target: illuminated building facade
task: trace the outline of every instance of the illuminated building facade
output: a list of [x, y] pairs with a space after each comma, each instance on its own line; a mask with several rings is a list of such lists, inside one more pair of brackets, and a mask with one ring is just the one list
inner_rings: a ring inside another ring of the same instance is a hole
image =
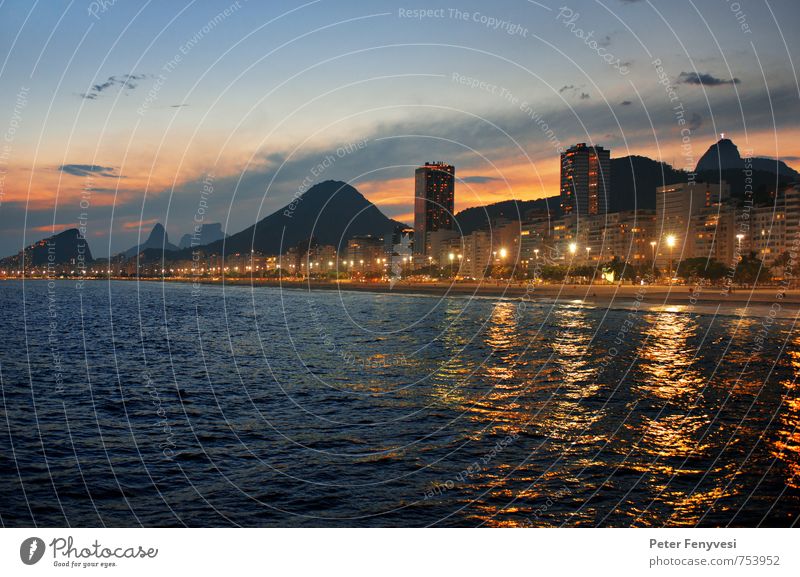
[[455, 166], [440, 162], [428, 163], [416, 169], [415, 176], [414, 238], [415, 242], [415, 254], [426, 255], [431, 255], [430, 238], [430, 233], [440, 230], [452, 230], [453, 225]]
[[573, 146], [561, 154], [561, 172], [560, 195], [562, 212], [566, 215], [576, 215], [581, 217], [604, 214], [608, 211], [608, 192], [610, 188], [610, 151], [600, 146], [587, 146], [584, 142]]

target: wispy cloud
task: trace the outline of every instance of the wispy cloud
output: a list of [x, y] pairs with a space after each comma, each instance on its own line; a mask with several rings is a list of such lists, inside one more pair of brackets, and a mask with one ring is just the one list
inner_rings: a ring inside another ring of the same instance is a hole
[[499, 178], [484, 176], [477, 175], [475, 176], [469, 176], [461, 178], [460, 180], [465, 183], [474, 184], [483, 184], [500, 180]]
[[134, 90], [138, 85], [138, 81], [143, 80], [147, 76], [144, 74], [137, 75], [123, 74], [125, 75], [111, 76], [105, 81], [92, 86], [89, 91], [80, 95], [83, 98], [89, 100], [96, 100], [100, 94], [110, 88], [117, 86], [123, 89]]
[[740, 80], [737, 78], [726, 79], [715, 77], [708, 73], [686, 72], [681, 72], [678, 77], [678, 81], [685, 84], [712, 86], [718, 86], [732, 84], [739, 84]]
[[147, 227], [148, 229], [160, 221], [158, 218], [151, 218], [149, 219], [140, 220], [125, 222], [122, 224], [122, 228], [126, 230], [138, 230]]
[[121, 178], [119, 175], [115, 174], [115, 168], [96, 165], [78, 164], [67, 164], [57, 167], [62, 172], [74, 176], [78, 176], [82, 177], [89, 176], [97, 176], [107, 178]]

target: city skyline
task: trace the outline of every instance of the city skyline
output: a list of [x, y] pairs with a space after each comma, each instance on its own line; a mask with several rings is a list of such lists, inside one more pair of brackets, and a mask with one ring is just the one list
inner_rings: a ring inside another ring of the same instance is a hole
[[[643, 2], [616, 2], [606, 7], [579, 1], [570, 9], [541, 5], [496, 4], [489, 10], [476, 1], [422, 15], [379, 1], [367, 13], [356, 4], [323, 2], [266, 7], [242, 1], [222, 6], [199, 3], [174, 14], [162, 6], [137, 9], [118, 2], [93, 14], [74, 9], [59, 12], [12, 1], [3, 5], [7, 59], [0, 72], [7, 87], [1, 101], [9, 114], [4, 153], [0, 246], [7, 255], [47, 233], [73, 226], [89, 203], [90, 234], [102, 256], [131, 246], [158, 220], [174, 235], [185, 232], [205, 181], [213, 173], [214, 194], [209, 219], [237, 231], [289, 201], [307, 177], [351, 181], [392, 218], [410, 222], [408, 169], [424, 158], [447, 158], [459, 167], [462, 189], [455, 210], [512, 198], [528, 199], [552, 196], [558, 190], [559, 167], [553, 153], [573, 142], [610, 146], [618, 156], [641, 154], [685, 168], [723, 131], [759, 156], [778, 157], [797, 166], [797, 120], [789, 103], [798, 94], [785, 70], [796, 38], [764, 33], [799, 10], [792, 2], [776, 3], [774, 9], [746, 12], [748, 32], [723, 24], [738, 23], [737, 15], [724, 5], [686, 5], [694, 17], [686, 20], [682, 6], [653, 7]], [[650, 25], [667, 30], [679, 20], [682, 55], [668, 34], [642, 36]], [[324, 60], [314, 57], [320, 48], [334, 40], [342, 49]], [[681, 132], [689, 128], [692, 149], [686, 152]], [[309, 90], [317, 96], [298, 103], [294, 95]], [[284, 26], [286, 38], [263, 34]], [[601, 56], [610, 54], [619, 61], [609, 63]], [[53, 124], [53, 117], [72, 121]]]

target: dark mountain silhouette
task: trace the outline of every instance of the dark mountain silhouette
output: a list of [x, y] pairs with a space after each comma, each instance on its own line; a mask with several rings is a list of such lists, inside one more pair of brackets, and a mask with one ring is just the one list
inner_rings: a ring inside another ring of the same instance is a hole
[[729, 169], [741, 169], [745, 167], [737, 146], [729, 139], [723, 138], [709, 147], [699, 160], [694, 171], [699, 172]]
[[82, 262], [87, 264], [93, 260], [90, 248], [85, 238], [81, 237], [79, 230], [72, 228], [32, 244], [16, 255], [10, 256], [0, 260], [0, 266], [7, 268], [22, 268], [23, 262], [26, 267], [43, 267], [49, 264], [58, 265], [78, 264]]
[[609, 204], [609, 211], [614, 212], [645, 209], [653, 211], [656, 207], [656, 187], [687, 181], [688, 175], [683, 171], [674, 169], [671, 165], [641, 156], [633, 155], [624, 157], [611, 159], [611, 182]]
[[125, 257], [130, 258], [148, 249], [155, 249], [169, 251], [176, 251], [180, 249], [169, 242], [168, 234], [165, 229], [160, 223], [156, 223], [150, 233], [146, 241], [139, 245], [130, 248], [122, 253]]
[[210, 223], [200, 225], [200, 232], [194, 233], [184, 234], [181, 239], [178, 246], [181, 250], [193, 246], [205, 245], [227, 237], [223, 231], [221, 223]]
[[790, 184], [794, 179], [787, 176], [783, 176], [771, 171], [752, 170], [750, 175], [746, 175], [743, 169], [727, 169], [721, 170], [716, 169], [697, 173], [697, 181], [703, 182], [717, 183], [721, 180], [729, 184], [732, 198], [743, 200], [746, 192], [746, 179], [750, 178], [753, 195], [753, 201], [757, 206], [771, 204], [774, 199], [774, 193]]
[[387, 217], [353, 187], [343, 182], [329, 180], [315, 185], [295, 200], [252, 226], [223, 240], [217, 241], [202, 248], [208, 253], [224, 254], [243, 253], [254, 250], [269, 254], [277, 254], [302, 241], [313, 237], [319, 244], [336, 246], [338, 250], [343, 250], [347, 240], [355, 235], [366, 235], [383, 236], [391, 232], [396, 226], [406, 226]]
[[[738, 148], [731, 139], [724, 138], [709, 147], [697, 163], [695, 173], [706, 173], [730, 170], [745, 170], [745, 161], [741, 156]], [[800, 174], [780, 160], [760, 157], [751, 158], [750, 168], [754, 170], [773, 173], [785, 179], [799, 180]]]
[[559, 218], [561, 213], [559, 197], [555, 196], [541, 199], [523, 201], [519, 200], [507, 200], [483, 206], [467, 208], [459, 212], [455, 215], [454, 229], [464, 235], [469, 234], [476, 230], [489, 229], [492, 222], [499, 218], [505, 218], [511, 220], [526, 220], [532, 213], [549, 214], [551, 218]]

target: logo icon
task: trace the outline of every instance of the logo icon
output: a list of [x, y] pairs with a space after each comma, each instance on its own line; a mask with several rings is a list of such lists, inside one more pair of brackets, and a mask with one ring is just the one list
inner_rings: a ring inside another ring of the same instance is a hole
[[45, 552], [45, 542], [41, 539], [37, 537], [30, 537], [23, 541], [20, 547], [20, 557], [23, 563], [27, 565], [33, 565], [40, 561]]

